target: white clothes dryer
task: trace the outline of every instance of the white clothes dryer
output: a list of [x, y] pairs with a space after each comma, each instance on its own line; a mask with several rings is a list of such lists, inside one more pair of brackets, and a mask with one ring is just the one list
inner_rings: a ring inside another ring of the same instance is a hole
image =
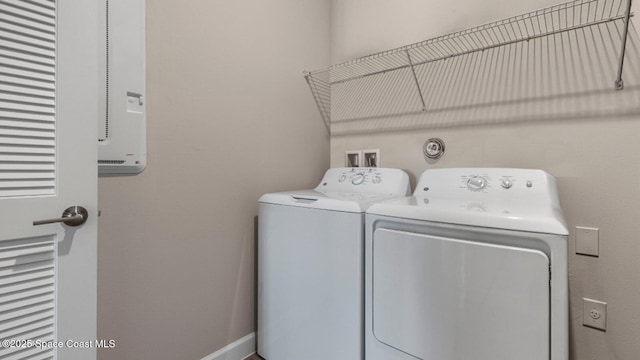
[[380, 168], [333, 168], [328, 170], [316, 189], [262, 195], [259, 201], [258, 234], [258, 300], [257, 353], [267, 360], [363, 360], [364, 336], [363, 332], [364, 274], [364, 212], [374, 202], [410, 195], [408, 174], [400, 170]]
[[558, 200], [555, 179], [548, 173], [538, 170], [487, 168], [429, 169], [422, 174], [413, 196], [374, 204], [367, 210], [365, 230], [365, 350], [366, 360], [515, 360], [568, 360], [568, 314], [567, 229]]

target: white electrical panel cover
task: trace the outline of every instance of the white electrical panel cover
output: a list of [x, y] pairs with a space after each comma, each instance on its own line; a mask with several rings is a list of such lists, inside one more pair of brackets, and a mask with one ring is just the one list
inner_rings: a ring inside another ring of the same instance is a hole
[[101, 115], [98, 128], [98, 167], [100, 176], [134, 175], [143, 171], [146, 165], [146, 109], [145, 88], [145, 0], [104, 0], [103, 14], [104, 36], [103, 40], [105, 52], [102, 65], [104, 84], [101, 90]]

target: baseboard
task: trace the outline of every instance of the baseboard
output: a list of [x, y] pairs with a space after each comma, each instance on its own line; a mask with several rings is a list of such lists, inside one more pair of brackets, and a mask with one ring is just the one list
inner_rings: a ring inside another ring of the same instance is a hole
[[202, 360], [242, 360], [250, 356], [255, 353], [256, 346], [255, 333], [250, 334], [245, 336], [222, 348], [215, 352], [201, 359]]

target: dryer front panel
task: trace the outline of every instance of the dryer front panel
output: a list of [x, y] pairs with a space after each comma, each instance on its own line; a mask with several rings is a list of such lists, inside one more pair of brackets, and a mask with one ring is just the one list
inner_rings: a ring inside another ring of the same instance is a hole
[[421, 359], [458, 360], [466, 359], [483, 360], [538, 360], [549, 359], [550, 323], [549, 259], [546, 254], [538, 250], [462, 240], [410, 232], [379, 228], [373, 233], [372, 250], [372, 288], [367, 290], [372, 292], [372, 330], [376, 340], [389, 347], [389, 352], [397, 352], [398, 359]]

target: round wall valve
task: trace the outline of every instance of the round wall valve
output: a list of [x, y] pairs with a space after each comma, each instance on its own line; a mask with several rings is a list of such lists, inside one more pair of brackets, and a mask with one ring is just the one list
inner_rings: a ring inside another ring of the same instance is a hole
[[437, 138], [431, 138], [424, 143], [423, 150], [425, 156], [429, 159], [437, 159], [441, 158], [444, 153], [445, 149], [444, 140]]

